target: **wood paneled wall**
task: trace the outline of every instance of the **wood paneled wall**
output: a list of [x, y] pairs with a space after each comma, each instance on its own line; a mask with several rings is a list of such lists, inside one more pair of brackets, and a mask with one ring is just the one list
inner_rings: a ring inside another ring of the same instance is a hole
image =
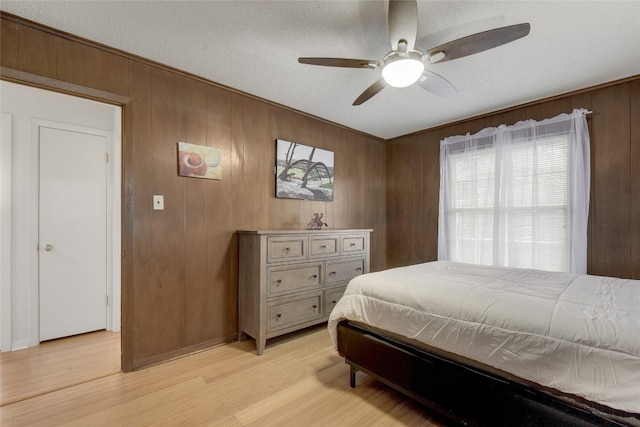
[[[4, 78], [117, 103], [117, 99], [124, 99], [123, 174], [123, 256], [122, 311], [123, 369], [130, 370], [206, 347], [231, 341], [237, 337], [238, 244], [235, 229], [303, 229], [314, 212], [324, 212], [329, 228], [372, 228], [371, 255], [372, 271], [386, 268], [386, 146], [382, 141], [166, 67], [2, 13], [0, 24], [1, 62]], [[335, 202], [315, 202], [275, 199], [275, 138], [280, 138], [335, 151]], [[177, 141], [183, 141], [220, 148], [223, 156], [223, 176], [221, 181], [177, 177]], [[165, 211], [152, 211], [153, 194], [164, 194]]]
[[388, 141], [388, 158], [387, 263], [390, 267], [437, 260], [437, 238], [439, 186], [439, 143], [444, 137], [477, 132], [486, 127], [510, 124], [527, 119], [542, 120], [583, 107], [594, 112], [588, 118], [591, 146], [591, 187], [588, 232], [588, 270], [590, 274], [640, 279], [640, 76], [621, 82], [551, 99], [414, 134]]

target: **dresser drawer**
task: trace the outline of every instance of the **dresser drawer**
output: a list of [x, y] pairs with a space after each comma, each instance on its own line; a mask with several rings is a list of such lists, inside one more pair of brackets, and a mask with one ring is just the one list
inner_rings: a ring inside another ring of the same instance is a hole
[[356, 259], [343, 260], [327, 261], [326, 268], [326, 280], [327, 286], [336, 285], [343, 282], [346, 284], [352, 278], [364, 273], [364, 258], [354, 258]]
[[331, 312], [337, 303], [343, 295], [346, 288], [346, 286], [341, 287], [333, 289], [326, 291], [325, 302], [325, 316], [329, 316]]
[[317, 292], [296, 298], [290, 298], [280, 301], [274, 301], [269, 303], [268, 312], [268, 319], [267, 330], [268, 332], [289, 327], [298, 324], [322, 318], [323, 314], [321, 304], [321, 293]]
[[306, 258], [306, 247], [307, 239], [303, 236], [291, 236], [289, 237], [270, 237], [267, 241], [267, 262], [270, 263], [284, 261], [302, 260]]
[[322, 262], [317, 263], [310, 263], [271, 267], [267, 267], [266, 279], [267, 283], [267, 297], [270, 297], [300, 291], [310, 290], [321, 286]]
[[352, 254], [366, 251], [366, 235], [352, 235], [348, 236], [343, 236], [342, 241], [342, 254]]
[[339, 236], [324, 236], [320, 237], [309, 237], [310, 257], [315, 258], [321, 257], [334, 256], [338, 254], [339, 248]]

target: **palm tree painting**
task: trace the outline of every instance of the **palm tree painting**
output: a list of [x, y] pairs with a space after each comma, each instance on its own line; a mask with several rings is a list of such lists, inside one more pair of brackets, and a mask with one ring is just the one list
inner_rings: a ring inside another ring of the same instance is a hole
[[322, 201], [333, 201], [334, 177], [334, 153], [331, 151], [279, 139], [276, 142], [276, 197]]

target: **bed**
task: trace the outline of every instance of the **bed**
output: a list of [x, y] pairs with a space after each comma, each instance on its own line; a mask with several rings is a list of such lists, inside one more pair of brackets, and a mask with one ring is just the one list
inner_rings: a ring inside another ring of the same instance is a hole
[[475, 265], [438, 261], [366, 274], [353, 279], [331, 313], [328, 326], [334, 345], [351, 367], [351, 386], [355, 386], [355, 372], [361, 370], [421, 402], [460, 425], [619, 425], [640, 426], [640, 281], [605, 277]]

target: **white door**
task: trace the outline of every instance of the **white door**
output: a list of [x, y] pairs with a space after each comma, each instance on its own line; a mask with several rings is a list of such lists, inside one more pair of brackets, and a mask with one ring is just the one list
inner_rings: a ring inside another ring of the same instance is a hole
[[39, 140], [40, 151], [39, 210], [39, 283], [40, 341], [48, 340], [106, 328], [107, 262], [107, 165], [106, 161], [107, 139], [102, 136], [40, 126]]

